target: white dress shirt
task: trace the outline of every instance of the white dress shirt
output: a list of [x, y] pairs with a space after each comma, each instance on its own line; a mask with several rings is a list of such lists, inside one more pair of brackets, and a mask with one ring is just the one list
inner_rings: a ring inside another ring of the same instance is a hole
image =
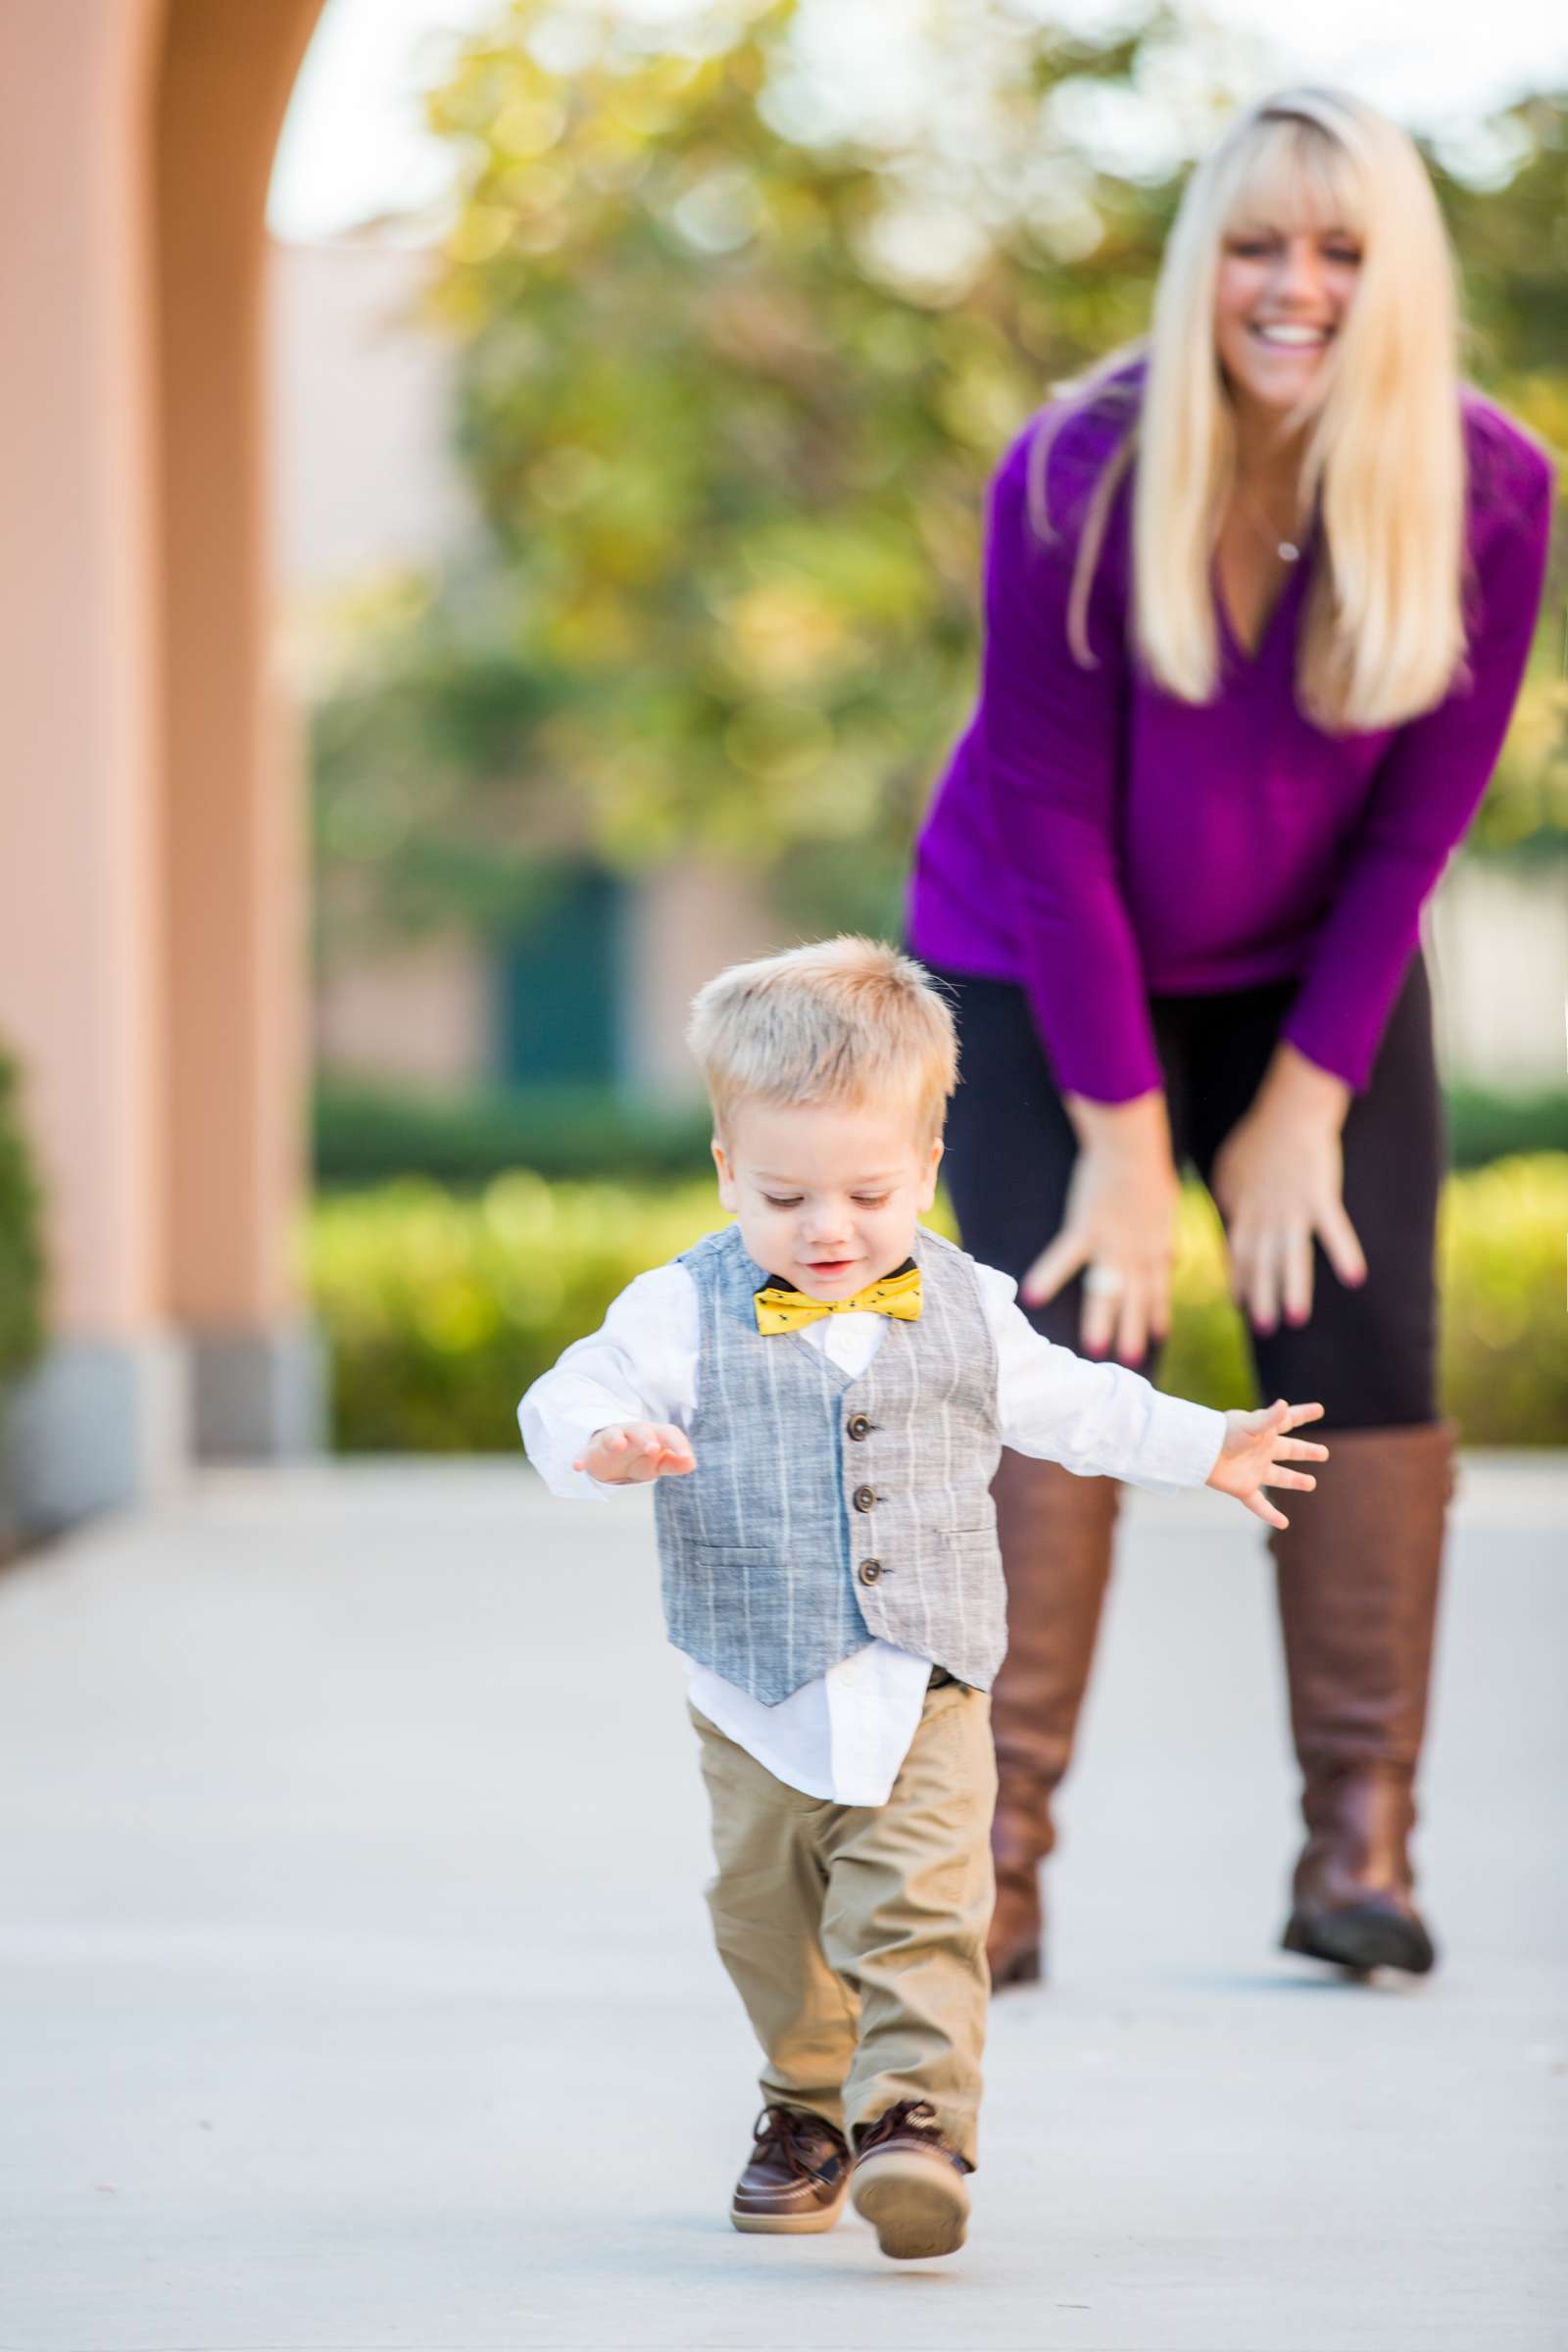
[[[1203, 1484], [1219, 1453], [1225, 1417], [1212, 1409], [1163, 1396], [1142, 1377], [1112, 1362], [1092, 1362], [1039, 1336], [1016, 1305], [1013, 1279], [977, 1263], [982, 1307], [997, 1347], [999, 1430], [1004, 1445], [1027, 1455], [1056, 1460], [1078, 1475], [1102, 1474], [1165, 1493]], [[571, 1468], [596, 1431], [612, 1424], [645, 1419], [689, 1428], [696, 1410], [700, 1341], [696, 1286], [685, 1266], [674, 1261], [638, 1276], [612, 1303], [599, 1331], [573, 1344], [522, 1397], [517, 1414], [525, 1450], [552, 1493], [564, 1498], [604, 1498], [626, 1492]], [[880, 1639], [865, 1645], [771, 1707], [688, 1658], [691, 1703], [777, 1778], [811, 1796], [847, 1805], [885, 1804], [920, 1718], [931, 1663]], [[862, 1372], [887, 1335], [887, 1318], [871, 1312], [825, 1315], [799, 1333], [853, 1378]]]

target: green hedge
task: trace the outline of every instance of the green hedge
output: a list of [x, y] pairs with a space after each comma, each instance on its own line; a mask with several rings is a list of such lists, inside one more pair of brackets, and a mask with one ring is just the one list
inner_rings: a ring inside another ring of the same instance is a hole
[[44, 1267], [41, 1237], [41, 1198], [33, 1160], [22, 1117], [19, 1075], [15, 1063], [0, 1051], [0, 1389], [34, 1362], [44, 1344]]
[[511, 1169], [524, 1168], [545, 1177], [657, 1180], [699, 1175], [710, 1163], [710, 1122], [705, 1106], [671, 1111], [630, 1103], [601, 1086], [472, 1090], [456, 1095], [326, 1080], [318, 1087], [315, 1105], [315, 1158], [318, 1186], [327, 1190], [380, 1183], [412, 1173], [475, 1190]]
[[[424, 1180], [406, 1180], [361, 1196], [326, 1198], [316, 1206], [308, 1239], [313, 1292], [333, 1348], [337, 1445], [344, 1450], [509, 1451], [516, 1447], [515, 1403], [524, 1388], [571, 1340], [596, 1327], [609, 1300], [636, 1272], [663, 1260], [723, 1218], [709, 1181], [655, 1188], [580, 1182], [556, 1184], [521, 1170], [496, 1179], [477, 1198], [461, 1199]], [[1508, 1161], [1450, 1181], [1445, 1222], [1446, 1402], [1472, 1445], [1558, 1445], [1568, 1440], [1568, 1356], [1563, 1328], [1563, 1248], [1568, 1225], [1568, 1154]], [[1176, 1326], [1161, 1377], [1165, 1388], [1219, 1404], [1245, 1403], [1252, 1396], [1239, 1320], [1226, 1299], [1217, 1225], [1205, 1196], [1191, 1191], [1185, 1200]]]
[[[665, 1179], [699, 1175], [708, 1167], [709, 1119], [701, 1107], [670, 1111], [628, 1102], [604, 1087], [483, 1089], [455, 1094], [325, 1079], [318, 1087], [314, 1109], [317, 1183], [324, 1189], [368, 1186], [408, 1174], [425, 1175], [462, 1188], [476, 1189], [517, 1166], [554, 1178]], [[1508, 1094], [1457, 1087], [1447, 1097], [1454, 1164], [1463, 1169], [1506, 1155], [1568, 1149], [1568, 1090]]]

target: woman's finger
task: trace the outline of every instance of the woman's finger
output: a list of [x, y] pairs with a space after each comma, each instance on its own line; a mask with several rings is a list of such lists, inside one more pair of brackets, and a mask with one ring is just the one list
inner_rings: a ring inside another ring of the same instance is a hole
[[1250, 1291], [1255, 1255], [1255, 1237], [1250, 1224], [1240, 1221], [1226, 1231], [1229, 1258], [1229, 1287], [1231, 1299], [1238, 1308], [1245, 1310]]
[[1278, 1320], [1277, 1288], [1278, 1264], [1277, 1248], [1271, 1235], [1260, 1236], [1253, 1263], [1248, 1297], [1249, 1313], [1254, 1329], [1263, 1333], [1272, 1332]]
[[1331, 1265], [1341, 1282], [1355, 1288], [1366, 1281], [1367, 1263], [1355, 1231], [1341, 1200], [1335, 1199], [1318, 1216], [1318, 1231]]
[[1062, 1232], [1033, 1263], [1020, 1286], [1020, 1296], [1024, 1303], [1032, 1305], [1046, 1303], [1087, 1263], [1091, 1246], [1088, 1236], [1079, 1229]]
[[1122, 1362], [1133, 1366], [1141, 1363], [1147, 1351], [1148, 1336], [1147, 1285], [1143, 1279], [1135, 1277], [1129, 1280], [1122, 1297], [1117, 1328], [1116, 1353]]
[[1100, 1268], [1101, 1281], [1084, 1283], [1080, 1329], [1081, 1342], [1085, 1352], [1097, 1356], [1106, 1352], [1118, 1324], [1125, 1296], [1125, 1284], [1120, 1280], [1111, 1278], [1109, 1269]]
[[1162, 1266], [1149, 1281], [1148, 1309], [1149, 1336], [1152, 1342], [1157, 1344], [1165, 1340], [1170, 1330], [1170, 1278], [1167, 1270]]
[[1283, 1238], [1283, 1303], [1286, 1320], [1294, 1326], [1303, 1325], [1309, 1320], [1311, 1311], [1313, 1259], [1311, 1234], [1305, 1224], [1294, 1224], [1287, 1229]]

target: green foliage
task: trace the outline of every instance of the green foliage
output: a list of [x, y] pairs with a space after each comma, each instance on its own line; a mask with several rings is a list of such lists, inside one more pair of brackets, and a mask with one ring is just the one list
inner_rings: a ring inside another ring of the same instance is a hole
[[[309, 1234], [313, 1296], [333, 1347], [337, 1444], [342, 1450], [510, 1451], [516, 1446], [515, 1401], [572, 1340], [597, 1326], [610, 1299], [641, 1270], [666, 1259], [723, 1219], [710, 1182], [657, 1188], [605, 1184], [548, 1184], [532, 1173], [512, 1172], [466, 1201], [419, 1180], [319, 1203]], [[1450, 1181], [1444, 1219], [1446, 1401], [1470, 1444], [1559, 1446], [1568, 1423], [1568, 1351], [1562, 1345], [1562, 1245], [1568, 1225], [1568, 1154], [1519, 1159]], [[1191, 1190], [1184, 1200], [1174, 1333], [1160, 1377], [1166, 1390], [1227, 1406], [1252, 1397], [1239, 1320], [1227, 1299], [1218, 1227], [1206, 1197]]]
[[1568, 1152], [1568, 1089], [1505, 1092], [1466, 1086], [1448, 1089], [1446, 1103], [1452, 1163], [1459, 1168], [1477, 1168], [1505, 1157], [1546, 1152]]
[[639, 1270], [671, 1256], [718, 1221], [710, 1183], [657, 1190], [600, 1184], [551, 1185], [532, 1173], [517, 1171], [496, 1179], [475, 1201], [459, 1200], [428, 1181], [409, 1179], [365, 1196], [326, 1200], [314, 1212], [310, 1243], [313, 1298], [333, 1351], [335, 1440], [340, 1450], [504, 1451], [516, 1445], [515, 1405], [524, 1388], [572, 1339], [597, 1326], [608, 1302]]
[[44, 1346], [43, 1308], [44, 1273], [41, 1234], [41, 1196], [33, 1159], [23, 1121], [18, 1072], [11, 1058], [0, 1052], [0, 1385], [18, 1376], [35, 1360]]
[[407, 1174], [426, 1176], [459, 1187], [476, 1188], [518, 1166], [550, 1179], [608, 1177], [643, 1182], [674, 1177], [699, 1177], [710, 1164], [710, 1122], [706, 1109], [630, 1105], [607, 1089], [588, 1087], [474, 1090], [460, 1097], [330, 1080], [318, 1088], [315, 1108], [315, 1156], [317, 1183], [333, 1188], [371, 1184]]
[[423, 595], [415, 583], [372, 614], [317, 723], [318, 835], [324, 949], [366, 928], [525, 918], [527, 862], [542, 842], [584, 841], [623, 868], [699, 849], [769, 861], [801, 850], [787, 880], [834, 886], [853, 843], [856, 870], [891, 875], [904, 858], [934, 765], [971, 691], [981, 496], [987, 466], [1051, 380], [1141, 327], [1169, 196], [1099, 174], [1065, 127], [1045, 128], [1053, 93], [1128, 71], [1130, 44], [1073, 45], [1001, 12], [948, 27], [978, 109], [974, 153], [959, 158], [934, 121], [889, 145], [824, 123], [788, 1], [694, 9], [651, 37], [609, 8], [575, 14], [568, 57], [557, 10], [519, 0], [497, 37], [473, 44], [430, 113], [462, 152], [466, 192], [434, 305], [462, 351], [461, 452], [491, 533], [484, 560]]
[[1568, 1232], [1568, 1157], [1544, 1155], [1497, 1163], [1450, 1186], [1446, 1197], [1442, 1260], [1445, 1278], [1443, 1350], [1446, 1396], [1466, 1442], [1475, 1445], [1562, 1445], [1568, 1428], [1568, 1359], [1563, 1317], [1564, 1237]]

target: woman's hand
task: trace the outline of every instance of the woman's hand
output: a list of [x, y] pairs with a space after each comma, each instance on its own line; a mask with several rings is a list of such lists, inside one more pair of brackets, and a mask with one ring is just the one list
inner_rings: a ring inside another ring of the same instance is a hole
[[1114, 1352], [1129, 1364], [1141, 1361], [1150, 1344], [1167, 1333], [1178, 1188], [1164, 1096], [1156, 1092], [1114, 1106], [1069, 1096], [1065, 1102], [1081, 1145], [1069, 1184], [1060, 1232], [1027, 1272], [1019, 1292], [1025, 1305], [1041, 1304], [1086, 1268], [1080, 1340], [1087, 1355], [1102, 1356], [1114, 1338]]
[[1222, 1145], [1213, 1169], [1213, 1194], [1226, 1218], [1233, 1297], [1259, 1333], [1272, 1333], [1281, 1317], [1295, 1326], [1306, 1323], [1312, 1309], [1313, 1237], [1318, 1237], [1339, 1280], [1352, 1288], [1366, 1279], [1365, 1257], [1343, 1202], [1342, 1128], [1350, 1099], [1349, 1088], [1285, 1044], [1278, 1049], [1255, 1101]]
[[677, 1426], [642, 1422], [608, 1426], [596, 1432], [582, 1454], [571, 1465], [603, 1483], [648, 1483], [662, 1476], [687, 1474], [695, 1469], [695, 1459], [688, 1440]]
[[1322, 1417], [1324, 1407], [1317, 1402], [1292, 1407], [1282, 1398], [1269, 1407], [1250, 1412], [1233, 1410], [1225, 1413], [1226, 1433], [1219, 1456], [1205, 1484], [1240, 1499], [1246, 1507], [1276, 1529], [1286, 1529], [1290, 1522], [1264, 1495], [1266, 1486], [1310, 1491], [1317, 1485], [1314, 1475], [1280, 1466], [1296, 1460], [1324, 1461], [1330, 1452], [1324, 1445], [1294, 1440], [1288, 1432]]

